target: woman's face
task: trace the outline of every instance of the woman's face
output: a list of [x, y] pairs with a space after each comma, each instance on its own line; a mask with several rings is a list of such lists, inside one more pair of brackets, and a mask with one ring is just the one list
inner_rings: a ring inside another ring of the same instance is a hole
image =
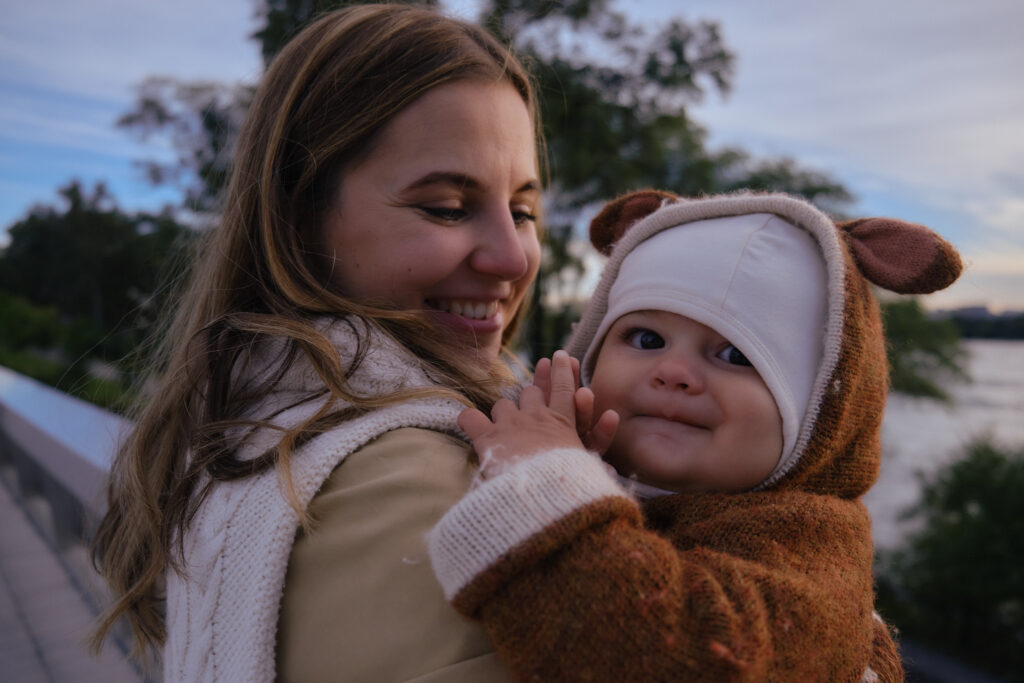
[[509, 325], [538, 269], [540, 253], [535, 217], [541, 199], [532, 126], [525, 103], [509, 84], [463, 81], [436, 87], [397, 115], [381, 132], [368, 157], [344, 173], [335, 203], [323, 226], [322, 245], [332, 280], [349, 297], [361, 303], [380, 303], [428, 312], [460, 339], [494, 358], [499, 352], [503, 330]]

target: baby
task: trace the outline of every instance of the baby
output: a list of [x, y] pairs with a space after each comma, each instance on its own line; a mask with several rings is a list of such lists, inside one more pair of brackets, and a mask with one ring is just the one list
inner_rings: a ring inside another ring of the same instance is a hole
[[[444, 516], [430, 536], [432, 562], [445, 593], [461, 613], [482, 620], [503, 659], [520, 680], [902, 681], [901, 663], [887, 628], [874, 611], [870, 519], [860, 499], [876, 478], [880, 457], [880, 427], [887, 387], [885, 342], [869, 282], [900, 293], [924, 293], [947, 287], [961, 271], [955, 250], [925, 227], [876, 218], [837, 225], [811, 205], [784, 195], [744, 195], [685, 200], [648, 190], [621, 198], [604, 208], [590, 227], [594, 245], [611, 255], [600, 283], [569, 343], [569, 351], [538, 365], [537, 378], [518, 400], [495, 403], [491, 418], [470, 409], [459, 420], [481, 458], [482, 482]], [[603, 452], [620, 477], [613, 476], [585, 446]], [[586, 387], [576, 390], [575, 369]]]

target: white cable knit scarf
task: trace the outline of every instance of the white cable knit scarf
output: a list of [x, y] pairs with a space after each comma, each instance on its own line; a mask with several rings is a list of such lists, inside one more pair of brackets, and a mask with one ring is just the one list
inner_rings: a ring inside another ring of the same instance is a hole
[[[275, 470], [251, 478], [217, 484], [201, 506], [185, 537], [185, 577], [169, 570], [167, 578], [167, 640], [164, 651], [164, 681], [273, 681], [275, 676], [275, 636], [289, 555], [298, 527], [298, 517], [287, 501]], [[333, 470], [348, 455], [381, 434], [402, 427], [418, 427], [456, 433], [455, 420], [463, 406], [454, 401], [429, 398], [392, 405], [356, 418], [302, 446], [293, 456], [291, 468], [295, 493], [305, 508]], [[350, 383], [358, 393], [378, 395], [400, 389], [434, 385], [410, 355], [362, 320], [354, 319], [370, 349]], [[270, 415], [321, 384], [305, 358], [290, 367], [279, 388], [253, 411], [255, 418]], [[355, 348], [355, 333], [346, 323], [324, 324], [344, 363], [350, 360]], [[273, 419], [275, 424], [292, 427], [313, 414], [321, 405], [317, 402], [289, 409]], [[280, 438], [280, 432], [266, 429], [244, 447], [239, 457], [254, 457]], [[271, 362], [276, 353], [263, 354]]]

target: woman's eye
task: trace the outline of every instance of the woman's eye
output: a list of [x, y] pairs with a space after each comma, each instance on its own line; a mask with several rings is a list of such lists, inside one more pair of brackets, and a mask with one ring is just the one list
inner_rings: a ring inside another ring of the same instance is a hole
[[467, 216], [467, 210], [456, 207], [432, 206], [423, 206], [419, 209], [433, 218], [448, 222], [457, 222], [463, 219]]
[[526, 210], [513, 210], [512, 215], [515, 225], [521, 225], [530, 222], [534, 222], [538, 219], [536, 215]]
[[718, 352], [717, 357], [722, 360], [730, 364], [735, 365], [752, 367], [752, 364], [742, 352], [730, 343], [724, 348]]
[[627, 332], [624, 338], [627, 343], [634, 348], [648, 350], [662, 348], [665, 344], [663, 338], [655, 332], [647, 329], [635, 329]]

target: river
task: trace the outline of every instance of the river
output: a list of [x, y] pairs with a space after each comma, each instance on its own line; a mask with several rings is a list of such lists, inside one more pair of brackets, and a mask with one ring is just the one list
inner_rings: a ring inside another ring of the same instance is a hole
[[949, 404], [892, 393], [889, 397], [883, 423], [883, 458], [879, 480], [864, 498], [872, 516], [876, 547], [889, 549], [898, 547], [907, 534], [913, 531], [913, 524], [899, 519], [901, 511], [918, 500], [921, 488], [918, 473], [928, 475], [962, 456], [964, 445], [977, 436], [990, 435], [996, 442], [1018, 449], [1024, 448], [1024, 341], [982, 340], [967, 340], [963, 343], [969, 354], [967, 367], [971, 382], [951, 384], [945, 387], [953, 398]]

